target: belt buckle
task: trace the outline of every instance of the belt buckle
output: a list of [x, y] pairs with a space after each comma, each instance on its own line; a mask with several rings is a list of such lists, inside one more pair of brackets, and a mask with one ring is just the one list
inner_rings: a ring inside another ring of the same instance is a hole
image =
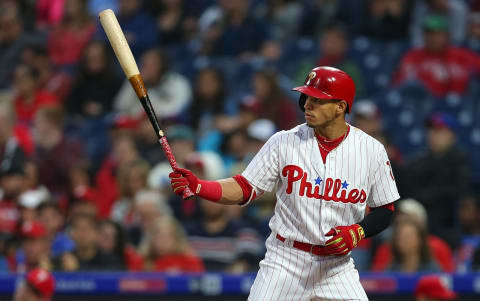
[[315, 245], [313, 244], [312, 243], [310, 249], [309, 253], [313, 255], [315, 255], [313, 252]]

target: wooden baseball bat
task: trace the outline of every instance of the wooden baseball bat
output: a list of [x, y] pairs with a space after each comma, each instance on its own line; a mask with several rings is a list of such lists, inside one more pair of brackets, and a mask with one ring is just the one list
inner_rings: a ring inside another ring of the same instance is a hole
[[[99, 13], [99, 19], [120, 64], [126, 76], [130, 82], [138, 97], [154, 129], [163, 150], [173, 170], [174, 169], [179, 168], [163, 131], [160, 126], [159, 121], [154, 111], [142, 78], [135, 60], [122, 30], [114, 13], [111, 9], [106, 9]], [[184, 190], [183, 197], [185, 199], [189, 198], [194, 195], [188, 187]]]

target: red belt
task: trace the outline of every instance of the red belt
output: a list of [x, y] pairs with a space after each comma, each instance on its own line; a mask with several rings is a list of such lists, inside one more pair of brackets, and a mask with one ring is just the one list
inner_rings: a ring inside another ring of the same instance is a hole
[[[325, 246], [319, 245], [315, 245], [307, 243], [297, 241], [293, 241], [293, 248], [295, 248], [315, 255], [320, 256], [325, 256], [330, 255], [332, 254], [327, 253], [325, 249]], [[276, 237], [279, 241], [285, 242], [286, 238], [282, 237], [281, 235], [277, 234]]]

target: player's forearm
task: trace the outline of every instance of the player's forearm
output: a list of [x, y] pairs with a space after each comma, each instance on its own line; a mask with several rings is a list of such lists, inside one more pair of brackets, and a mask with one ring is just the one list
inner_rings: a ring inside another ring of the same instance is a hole
[[243, 192], [239, 184], [232, 178], [226, 178], [228, 179], [224, 179], [217, 181], [220, 183], [222, 190], [221, 198], [219, 202], [220, 203], [228, 205], [237, 205], [243, 202]]
[[243, 200], [243, 193], [241, 188], [237, 182], [232, 178], [229, 178], [216, 181], [199, 180], [197, 185], [193, 192], [199, 197], [213, 202], [228, 205], [233, 205], [240, 204]]

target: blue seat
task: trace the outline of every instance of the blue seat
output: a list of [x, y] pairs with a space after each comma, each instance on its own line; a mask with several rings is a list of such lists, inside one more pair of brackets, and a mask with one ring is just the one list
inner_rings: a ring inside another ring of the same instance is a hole
[[358, 63], [365, 75], [367, 95], [372, 95], [387, 88], [391, 80], [392, 75], [396, 68], [403, 54], [408, 48], [408, 43], [398, 42], [390, 42], [388, 43], [374, 40], [361, 36], [354, 39], [351, 44], [350, 56]]
[[279, 63], [283, 73], [293, 78], [295, 77], [298, 70], [299, 65], [306, 61], [311, 61], [313, 65], [319, 56], [319, 51], [318, 44], [314, 40], [306, 38], [301, 38], [295, 41], [286, 43], [282, 49], [282, 56]]

